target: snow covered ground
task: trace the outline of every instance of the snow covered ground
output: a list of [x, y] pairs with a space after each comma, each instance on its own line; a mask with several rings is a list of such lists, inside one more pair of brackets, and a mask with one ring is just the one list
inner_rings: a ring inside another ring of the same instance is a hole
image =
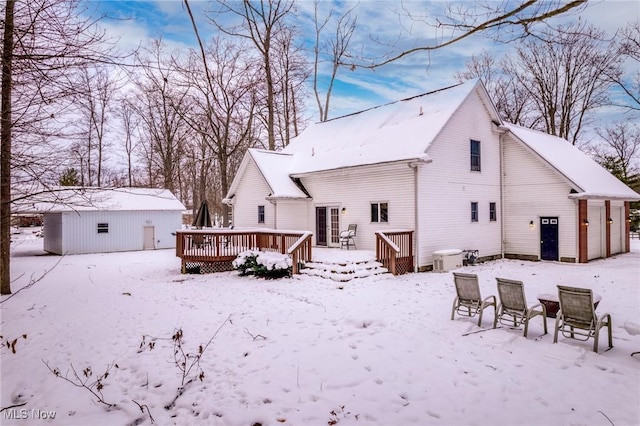
[[[640, 323], [640, 242], [634, 239], [631, 253], [583, 265], [502, 260], [461, 268], [479, 275], [483, 296], [497, 294], [495, 276], [523, 280], [530, 305], [539, 293], [556, 293], [556, 284], [588, 287], [603, 296], [596, 312], [611, 312], [613, 320], [614, 349], [598, 354], [591, 352], [592, 340], [585, 342], [560, 338], [560, 344], [553, 344], [553, 320], [549, 319], [549, 334], [544, 336], [540, 316], [533, 321], [526, 340], [520, 331], [507, 328], [490, 329], [493, 313], [487, 313], [481, 330], [473, 319], [449, 319], [454, 293], [452, 274], [427, 273], [363, 278], [344, 283], [304, 276], [273, 281], [238, 276], [235, 272], [204, 275], [180, 275], [180, 260], [169, 250], [57, 257], [43, 255], [41, 239], [28, 234], [12, 244], [13, 293], [50, 269], [45, 278], [0, 304], [2, 343], [16, 339], [15, 353], [5, 345], [1, 351], [1, 424], [45, 424], [84, 425], [152, 424], [165, 425], [399, 425], [640, 425], [640, 356], [631, 357], [629, 353], [640, 350], [640, 335], [630, 335], [624, 328], [625, 322]], [[190, 357], [185, 364], [194, 367], [182, 382], [180, 349], [195, 355], [202, 344], [204, 351], [197, 365]], [[72, 367], [83, 381], [92, 370], [86, 384], [113, 408], [102, 403], [86, 388], [74, 386], [61, 376], [79, 384]], [[100, 391], [94, 381], [108, 370]], [[182, 329], [180, 345], [171, 338]], [[607, 347], [603, 333], [600, 348]]]

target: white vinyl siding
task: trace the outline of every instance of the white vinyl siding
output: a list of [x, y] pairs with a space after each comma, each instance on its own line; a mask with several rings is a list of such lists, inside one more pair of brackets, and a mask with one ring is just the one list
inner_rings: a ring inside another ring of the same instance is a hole
[[[153, 226], [155, 234], [155, 247], [158, 249], [175, 248], [176, 238], [172, 233], [181, 228], [182, 220], [182, 211], [79, 211], [50, 214], [45, 214], [45, 232], [49, 229], [55, 230], [60, 225], [60, 236], [49, 241], [44, 249], [49, 252], [57, 254], [78, 254], [125, 251], [142, 250], [144, 246], [144, 226]], [[97, 224], [109, 224], [109, 232], [97, 234]]]
[[[569, 198], [571, 187], [559, 174], [535, 154], [514, 138], [507, 134], [504, 141], [504, 169], [503, 178], [504, 192], [502, 217], [504, 221], [505, 254], [540, 257], [540, 240], [539, 217], [559, 217], [558, 241], [559, 258], [572, 258], [578, 261], [577, 222], [577, 201]], [[533, 229], [528, 225], [532, 220], [534, 224]]]
[[[419, 228], [420, 235], [418, 251], [420, 267], [432, 265], [432, 255], [434, 251], [444, 249], [468, 249], [479, 250], [479, 256], [501, 255], [500, 223], [489, 221], [489, 202], [500, 200], [500, 158], [498, 133], [493, 131], [491, 117], [475, 90], [454, 114], [427, 151], [433, 162], [419, 167]], [[471, 139], [481, 141], [481, 172], [470, 171], [470, 143]], [[478, 223], [470, 221], [470, 202], [478, 202]], [[396, 208], [392, 207], [394, 216]]]
[[307, 223], [308, 219], [308, 207], [310, 204], [310, 200], [277, 200], [276, 207], [276, 229], [289, 230], [309, 230], [311, 226]]
[[[275, 208], [273, 204], [265, 199], [270, 194], [270, 190], [262, 175], [259, 171], [254, 161], [249, 158], [249, 162], [239, 183], [235, 196], [232, 200], [233, 204], [233, 224], [235, 228], [257, 227], [268, 228], [275, 228]], [[258, 205], [264, 205], [265, 209], [265, 223], [258, 223]]]
[[624, 206], [614, 206], [613, 202], [610, 211], [610, 216], [613, 221], [610, 227], [610, 244], [611, 254], [617, 254], [622, 252], [624, 247], [623, 240], [625, 225], [624, 210]]
[[588, 213], [587, 217], [589, 222], [588, 229], [588, 260], [606, 257], [605, 234], [605, 220], [606, 222], [604, 202], [598, 202], [597, 205], [593, 205], [590, 201], [588, 208]]
[[[397, 163], [358, 167], [331, 172], [326, 172], [309, 175], [301, 178], [302, 183], [313, 197], [312, 208], [308, 208], [308, 215], [309, 231], [315, 232], [315, 206], [336, 206], [347, 209], [345, 215], [340, 214], [340, 229], [345, 230], [349, 224], [358, 224], [356, 241], [358, 249], [367, 250], [375, 250], [375, 230], [406, 229], [413, 230], [415, 218], [414, 207], [414, 171], [405, 163]], [[377, 200], [383, 200], [389, 204], [389, 222], [383, 223], [371, 223], [371, 203]]]
[[50, 253], [63, 254], [63, 241], [62, 237], [63, 229], [63, 213], [48, 213], [44, 215], [43, 231], [45, 235], [43, 246], [44, 250]]

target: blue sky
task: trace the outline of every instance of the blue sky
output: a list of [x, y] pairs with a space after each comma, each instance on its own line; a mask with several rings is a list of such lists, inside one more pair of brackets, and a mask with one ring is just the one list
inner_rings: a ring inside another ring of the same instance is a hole
[[[361, 69], [354, 71], [344, 69], [339, 72], [334, 90], [330, 116], [334, 117], [450, 85], [455, 83], [454, 73], [464, 69], [464, 65], [471, 55], [485, 49], [497, 55], [509, 49], [511, 45], [494, 42], [482, 36], [477, 36], [443, 49], [428, 53], [412, 55], [403, 60], [372, 70]], [[180, 0], [159, 1], [90, 1], [90, 6], [114, 19], [105, 20], [103, 24], [111, 34], [119, 37], [121, 47], [125, 49], [134, 47], [148, 39], [162, 36], [170, 48], [180, 50], [195, 46], [195, 38], [186, 10]], [[352, 46], [361, 46], [368, 55], [378, 56], [394, 48], [412, 47], [421, 39], [426, 40], [436, 35], [433, 28], [403, 18], [402, 6], [417, 12], [425, 12], [435, 17], [446, 3], [441, 1], [378, 1], [362, 0], [357, 4], [358, 28]], [[580, 15], [572, 14], [557, 19], [583, 19], [594, 23], [612, 34], [630, 20], [640, 18], [640, 2], [621, 0], [592, 1]], [[206, 11], [212, 7], [210, 2], [191, 0], [190, 5], [196, 16], [201, 34], [205, 38], [213, 34], [215, 28], [205, 19]], [[313, 34], [313, 1], [305, 0], [296, 3], [297, 20], [306, 34]], [[373, 36], [389, 40], [398, 39], [402, 29], [411, 29], [412, 37], [401, 36], [396, 47], [383, 46], [372, 41]], [[332, 6], [342, 10], [357, 3], [329, 1], [321, 1], [321, 6], [325, 11]], [[312, 121], [317, 120], [317, 111], [314, 100], [310, 97], [307, 102], [308, 106], [307, 114]]]

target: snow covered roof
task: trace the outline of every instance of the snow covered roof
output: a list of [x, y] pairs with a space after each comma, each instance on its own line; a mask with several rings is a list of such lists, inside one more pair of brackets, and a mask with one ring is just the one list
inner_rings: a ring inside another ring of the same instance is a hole
[[505, 123], [505, 127], [523, 143], [530, 148], [549, 164], [575, 185], [580, 192], [570, 195], [575, 198], [601, 198], [627, 200], [640, 200], [640, 195], [627, 186], [587, 155], [566, 140], [546, 133], [511, 124]]
[[55, 187], [42, 192], [34, 191], [30, 194], [13, 203], [12, 210], [16, 213], [40, 213], [78, 211], [182, 211], [186, 208], [169, 190], [149, 188], [129, 188]]
[[461, 84], [377, 107], [335, 119], [310, 125], [281, 152], [294, 155], [288, 170], [290, 174], [295, 175], [355, 166], [419, 159], [428, 160], [426, 153], [428, 147], [461, 104], [476, 89], [497, 122], [501, 121], [479, 80], [472, 80]]
[[292, 161], [292, 155], [284, 153], [258, 149], [249, 149], [248, 152], [255, 162], [271, 190], [271, 197], [286, 198], [308, 198], [308, 196], [292, 179], [289, 175], [289, 171]]

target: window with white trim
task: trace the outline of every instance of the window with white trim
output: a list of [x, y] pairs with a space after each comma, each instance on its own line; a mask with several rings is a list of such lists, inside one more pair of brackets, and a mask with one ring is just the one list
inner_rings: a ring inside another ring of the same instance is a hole
[[263, 205], [259, 205], [258, 208], [258, 223], [265, 223], [265, 206]]
[[377, 202], [375, 203], [371, 203], [371, 223], [388, 223], [388, 202]]
[[492, 221], [496, 221], [497, 219], [496, 203], [494, 202], [490, 202], [489, 205], [489, 220]]
[[109, 224], [107, 223], [98, 223], [97, 226], [97, 232], [98, 234], [103, 233], [109, 233]]
[[476, 202], [471, 202], [471, 222], [478, 222], [478, 203]]
[[470, 140], [470, 171], [481, 171], [481, 150], [480, 141], [474, 140]]

